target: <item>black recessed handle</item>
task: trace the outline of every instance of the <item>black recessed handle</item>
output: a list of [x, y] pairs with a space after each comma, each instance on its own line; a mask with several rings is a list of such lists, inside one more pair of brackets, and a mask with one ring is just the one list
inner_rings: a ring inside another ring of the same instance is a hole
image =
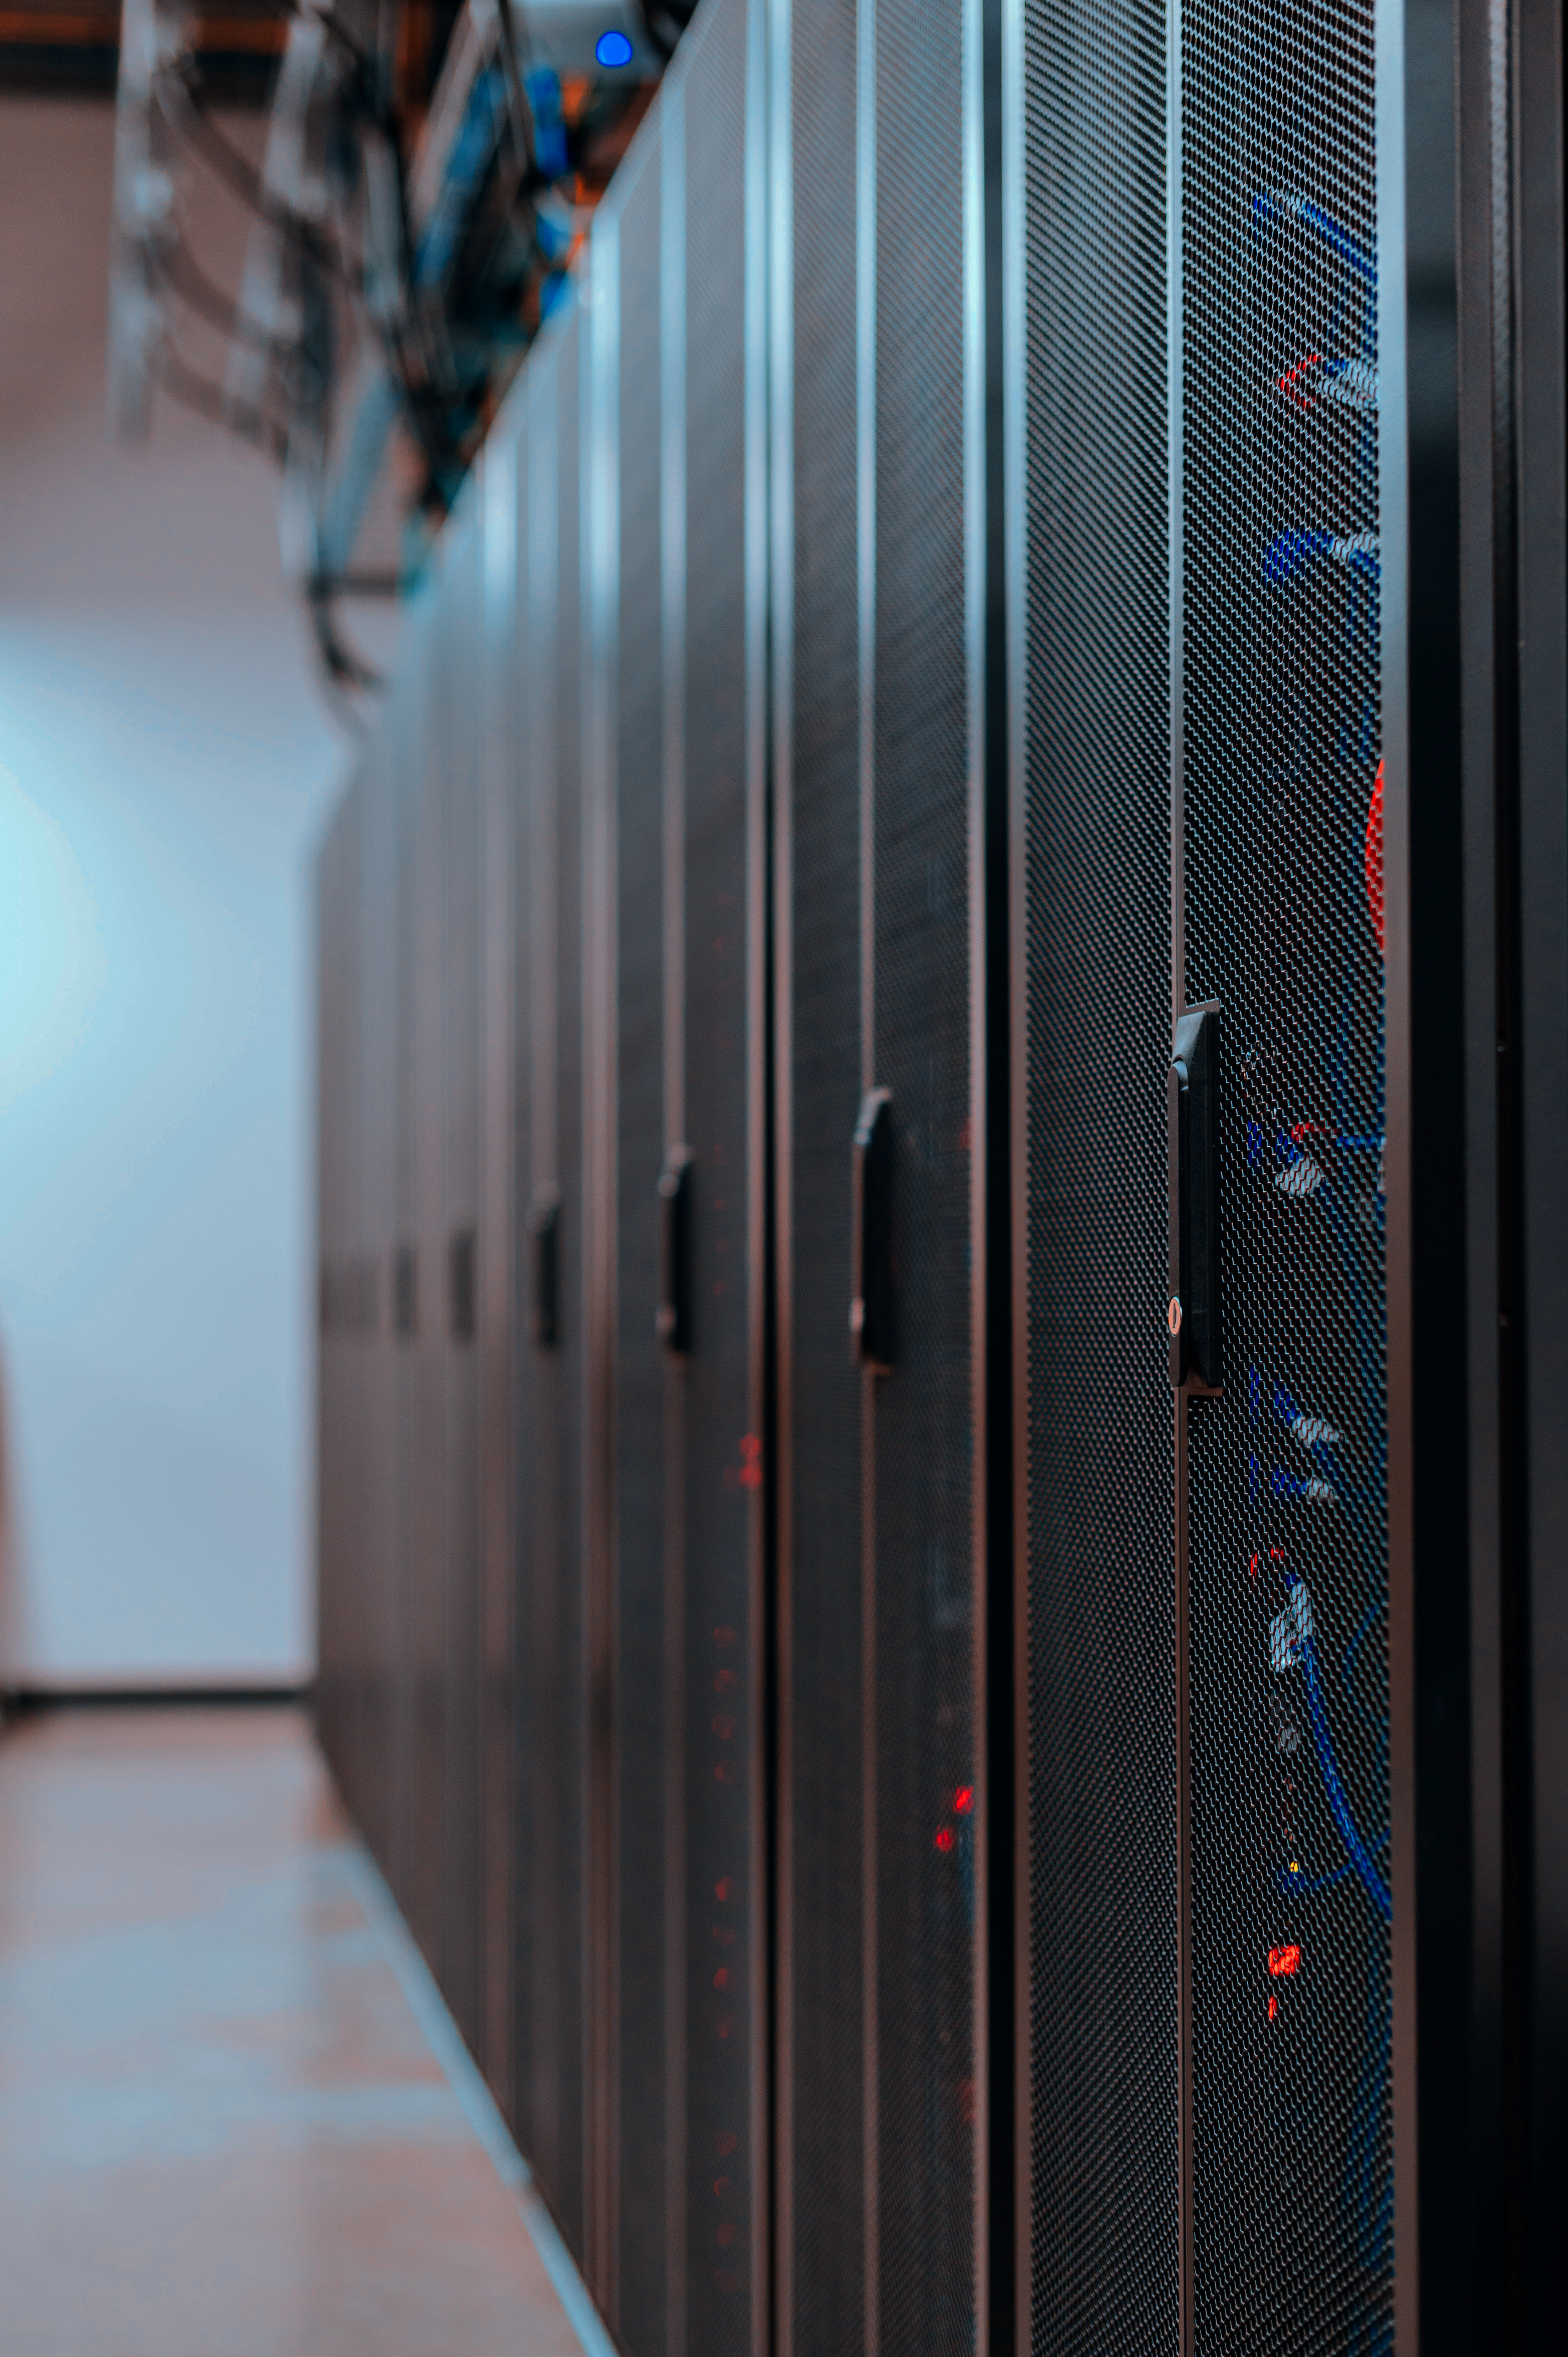
[[450, 1339], [463, 1344], [474, 1340], [477, 1325], [476, 1232], [471, 1225], [453, 1232], [448, 1239], [448, 1301]]
[[535, 1190], [527, 1217], [527, 1229], [532, 1240], [532, 1337], [536, 1348], [554, 1350], [560, 1340], [559, 1238], [561, 1210], [560, 1192], [553, 1187], [542, 1187]]
[[692, 1206], [693, 1184], [693, 1157], [684, 1144], [672, 1147], [657, 1185], [660, 1227], [659, 1294], [655, 1322], [658, 1337], [671, 1353], [688, 1353], [692, 1346]]
[[1212, 1001], [1187, 1010], [1176, 1019], [1167, 1078], [1168, 1292], [1166, 1317], [1169, 1377], [1173, 1385], [1214, 1394], [1222, 1388], [1220, 1195], [1219, 1006]]
[[885, 1087], [867, 1092], [860, 1105], [853, 1143], [852, 1180], [852, 1297], [849, 1320], [853, 1355], [861, 1365], [886, 1372], [894, 1363], [893, 1210], [893, 1125], [891, 1094]]
[[410, 1340], [415, 1335], [417, 1323], [417, 1258], [415, 1245], [404, 1243], [396, 1246], [393, 1251], [392, 1272], [392, 1325], [394, 1335], [401, 1340]]

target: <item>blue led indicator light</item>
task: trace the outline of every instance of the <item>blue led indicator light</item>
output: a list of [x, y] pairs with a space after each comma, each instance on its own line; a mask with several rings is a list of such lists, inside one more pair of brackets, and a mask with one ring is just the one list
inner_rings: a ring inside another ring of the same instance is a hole
[[618, 29], [609, 29], [600, 35], [596, 44], [595, 55], [598, 63], [605, 68], [618, 69], [630, 63], [633, 56], [633, 44], [626, 33]]

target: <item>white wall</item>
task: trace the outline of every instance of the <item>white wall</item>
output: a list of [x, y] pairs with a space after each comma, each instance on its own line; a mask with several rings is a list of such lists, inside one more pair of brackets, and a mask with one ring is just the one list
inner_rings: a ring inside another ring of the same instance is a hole
[[[102, 370], [113, 110], [91, 102], [0, 100], [0, 1351], [4, 1351], [14, 1550], [8, 1602], [10, 1675], [32, 1685], [292, 1680], [309, 1672], [314, 1619], [310, 1585], [311, 1272], [309, 854], [347, 757], [317, 690], [305, 625], [280, 581], [270, 476], [260, 459], [162, 403], [149, 449], [117, 453], [104, 440]], [[245, 224], [210, 195], [195, 217], [210, 274], [234, 285]]]

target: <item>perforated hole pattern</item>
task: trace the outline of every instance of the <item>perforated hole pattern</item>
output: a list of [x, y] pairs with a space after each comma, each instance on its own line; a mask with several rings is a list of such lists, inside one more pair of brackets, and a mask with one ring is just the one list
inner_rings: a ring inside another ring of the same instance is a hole
[[660, 156], [645, 133], [624, 170], [620, 241], [620, 470], [617, 806], [618, 940], [617, 983], [618, 1281], [616, 1362], [615, 1758], [618, 1979], [617, 2007], [618, 2236], [616, 2310], [620, 2337], [634, 2357], [659, 2357], [666, 2344], [666, 2240], [665, 1986], [664, 1465], [666, 1361], [657, 1336], [656, 1182], [663, 1159], [662, 705], [658, 391], [660, 383]]
[[687, 307], [686, 1107], [693, 1164], [693, 1346], [685, 1382], [688, 1936], [688, 2323], [690, 2348], [703, 2357], [736, 2357], [753, 2345], [757, 2189], [753, 2176], [752, 2045], [766, 2001], [765, 1959], [753, 1953], [748, 1930], [766, 1860], [751, 1855], [753, 1733], [761, 1699], [751, 1691], [751, 1567], [756, 1464], [747, 1306], [747, 1153], [746, 1082], [747, 875], [744, 296], [748, 238], [744, 171], [746, 106], [746, 8], [736, 4], [700, 16], [687, 48]]
[[1025, 214], [1027, 253], [1026, 778], [1029, 1320], [1029, 1743], [1032, 2345], [1044, 2357], [1100, 2357], [1109, 2349], [1173, 2350], [1178, 2325], [1177, 1915], [1172, 1405], [1165, 1368], [1165, 1108], [1170, 980], [1164, 11], [1137, 0], [1031, 0], [1025, 16]]
[[789, 2022], [792, 2250], [786, 2252], [793, 2352], [852, 2357], [865, 2347], [864, 1858], [857, 1772], [863, 1740], [862, 1382], [848, 1350], [850, 1146], [861, 1091], [859, 708], [856, 611], [855, 274], [855, 8], [850, 0], [796, 12], [791, 28], [794, 227], [794, 466], [793, 756], [789, 820], [792, 857], [789, 1314], [792, 1450], [791, 1544], [784, 1575], [789, 1625], [788, 1785], [790, 1946], [779, 1961]]
[[1196, 0], [1185, 16], [1186, 749], [1188, 996], [1223, 1000], [1226, 1397], [1191, 1406], [1189, 1480], [1194, 1863], [1196, 2300], [1200, 2347], [1286, 2357], [1392, 2345], [1382, 1018], [1373, 28], [1370, 5], [1275, 0], [1246, 12]]

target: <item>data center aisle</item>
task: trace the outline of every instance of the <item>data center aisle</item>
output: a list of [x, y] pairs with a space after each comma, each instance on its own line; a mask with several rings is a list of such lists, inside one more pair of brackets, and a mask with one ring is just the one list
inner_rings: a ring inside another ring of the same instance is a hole
[[503, 2183], [470, 2096], [446, 2077], [437, 2049], [450, 2028], [427, 2001], [386, 1901], [338, 1808], [303, 1715], [289, 1709], [81, 1710], [27, 1722], [0, 1741], [0, 2348], [18, 2357], [564, 2357], [584, 2349], [530, 2231], [554, 2255], [534, 2196]]

